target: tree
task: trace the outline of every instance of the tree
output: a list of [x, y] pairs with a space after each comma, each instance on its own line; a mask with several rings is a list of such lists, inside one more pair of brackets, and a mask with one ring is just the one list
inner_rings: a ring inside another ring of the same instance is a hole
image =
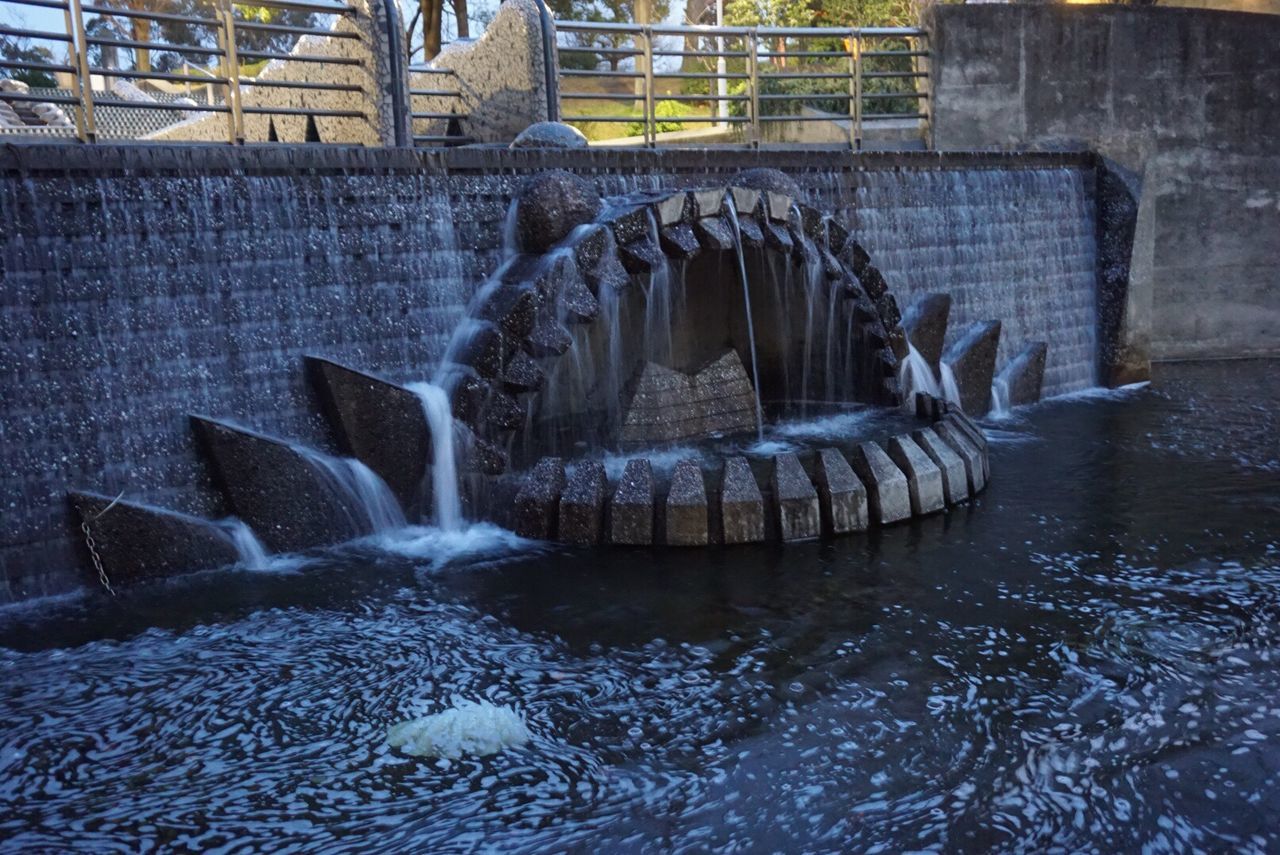
[[[46, 48], [38, 46], [31, 46], [28, 38], [0, 37], [0, 59], [8, 61], [38, 64], [54, 64], [53, 53]], [[24, 69], [6, 71], [11, 78], [23, 82], [32, 87], [43, 88], [54, 88], [57, 84], [52, 75], [43, 71]]]

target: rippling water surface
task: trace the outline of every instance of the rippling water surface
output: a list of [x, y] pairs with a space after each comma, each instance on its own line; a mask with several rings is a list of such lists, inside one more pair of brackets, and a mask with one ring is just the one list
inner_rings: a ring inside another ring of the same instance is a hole
[[[450, 547], [448, 563], [429, 534], [334, 551], [292, 572], [207, 574], [105, 600], [96, 594], [0, 611], [0, 847], [14, 851], [197, 849], [296, 851], [888, 851], [917, 850], [1088, 851], [1277, 850], [1280, 840], [1280, 392], [1275, 361], [1160, 368], [1151, 387], [1045, 403], [991, 426], [993, 485], [971, 507], [861, 538], [769, 548], [674, 552], [546, 550], [491, 536], [477, 554]], [[515, 706], [534, 735], [528, 747], [481, 759], [441, 762], [401, 757], [383, 744], [389, 724], [446, 708], [455, 697]]]

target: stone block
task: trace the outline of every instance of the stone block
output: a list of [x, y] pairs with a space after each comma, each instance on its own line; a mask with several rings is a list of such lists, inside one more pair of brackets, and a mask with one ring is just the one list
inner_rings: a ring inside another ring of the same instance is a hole
[[922, 516], [944, 509], [946, 504], [942, 472], [923, 449], [909, 436], [904, 435], [891, 438], [888, 443], [888, 452], [890, 457], [907, 478], [912, 514]]
[[948, 414], [945, 418], [957, 429], [966, 436], [980, 453], [983, 466], [984, 480], [989, 481], [990, 474], [989, 465], [989, 451], [988, 442], [982, 428], [962, 412], [956, 411]]
[[798, 540], [816, 537], [821, 534], [821, 513], [818, 493], [795, 453], [784, 453], [774, 456], [771, 483], [776, 508], [779, 536], [784, 541]]
[[869, 523], [869, 508], [866, 488], [853, 471], [844, 455], [835, 448], [822, 449], [816, 458], [814, 482], [818, 492], [823, 529], [827, 534], [836, 535], [867, 530]]
[[789, 254], [795, 250], [795, 244], [785, 223], [779, 223], [770, 218], [760, 220], [760, 226], [763, 234], [765, 245], [778, 252]]
[[674, 468], [666, 503], [666, 543], [673, 546], [700, 546], [709, 543], [709, 519], [707, 497], [703, 473], [695, 460], [682, 460]]
[[659, 226], [663, 228], [691, 220], [693, 211], [694, 205], [689, 193], [682, 191], [671, 195], [654, 203], [655, 217]]
[[694, 216], [699, 219], [711, 217], [717, 217], [722, 213], [726, 192], [726, 187], [697, 190], [693, 191], [692, 195]]
[[566, 484], [565, 467], [562, 458], [544, 457], [527, 474], [515, 500], [513, 527], [516, 534], [522, 537], [541, 540], [555, 540], [558, 536], [559, 504]]
[[909, 518], [912, 512], [909, 486], [906, 476], [880, 446], [873, 442], [864, 442], [855, 448], [851, 457], [852, 466], [867, 488], [871, 519], [883, 525]]
[[1047, 353], [1047, 344], [1043, 342], [1031, 342], [1007, 363], [997, 376], [997, 382], [1002, 382], [1007, 390], [1009, 406], [1018, 406], [1036, 403], [1040, 401]]
[[728, 251], [734, 249], [735, 243], [733, 231], [731, 226], [724, 217], [716, 216], [710, 216], [696, 221], [694, 225], [695, 234], [704, 249], [716, 251]]
[[912, 435], [918, 445], [929, 457], [940, 471], [943, 483], [943, 492], [948, 504], [955, 504], [966, 500], [969, 495], [965, 463], [961, 458], [950, 446], [943, 442], [931, 428], [914, 430]]
[[985, 472], [981, 452], [964, 433], [955, 428], [952, 423], [945, 420], [937, 423], [932, 428], [939, 438], [951, 448], [964, 462], [968, 490], [970, 497], [978, 494], [985, 486]]
[[914, 302], [903, 315], [902, 326], [910, 342], [934, 370], [935, 378], [939, 378], [939, 365], [944, 349], [944, 341], [947, 330], [952, 299], [949, 293], [923, 295]]
[[699, 239], [692, 225], [683, 222], [663, 227], [660, 233], [660, 244], [666, 254], [675, 258], [689, 258], [696, 254], [701, 246]]
[[652, 467], [648, 459], [642, 458], [628, 461], [612, 497], [610, 523], [612, 543], [627, 545], [651, 545], [654, 540], [655, 489]]
[[521, 350], [515, 354], [505, 367], [501, 380], [506, 389], [512, 392], [524, 392], [536, 390], [540, 388], [545, 379], [544, 372], [534, 359]]
[[748, 462], [742, 457], [730, 457], [725, 460], [720, 506], [724, 544], [762, 542], [765, 538], [764, 500]]
[[608, 486], [606, 474], [603, 465], [597, 461], [580, 461], [569, 478], [560, 499], [559, 526], [558, 534], [561, 541], [579, 545], [595, 545], [601, 543], [603, 534], [605, 505]]
[[743, 247], [758, 248], [765, 246], [765, 240], [760, 222], [751, 216], [739, 214], [738, 221], [739, 232]]
[[991, 388], [1002, 322], [996, 320], [973, 323], [946, 351], [942, 359], [949, 364], [955, 376], [960, 392], [962, 410], [973, 416], [981, 417], [990, 410]]
[[623, 246], [620, 251], [619, 256], [625, 269], [631, 274], [641, 274], [648, 273], [666, 264], [666, 257], [660, 246], [647, 236], [642, 237]]

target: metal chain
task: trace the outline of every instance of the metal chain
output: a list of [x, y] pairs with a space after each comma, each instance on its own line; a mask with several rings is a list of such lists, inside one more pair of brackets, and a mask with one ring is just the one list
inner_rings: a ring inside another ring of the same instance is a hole
[[82, 522], [81, 528], [85, 536], [85, 541], [100, 583], [112, 597], [117, 596], [106, 573], [88, 522]]

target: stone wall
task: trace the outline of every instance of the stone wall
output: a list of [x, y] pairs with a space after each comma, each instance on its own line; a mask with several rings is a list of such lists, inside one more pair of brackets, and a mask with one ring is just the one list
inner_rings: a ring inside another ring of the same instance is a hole
[[1115, 162], [1119, 172], [1131, 174], [1138, 205], [1128, 301], [1117, 320], [1128, 380], [1143, 376], [1149, 359], [1211, 358], [1280, 353], [1280, 99], [1280, 17], [1198, 9], [1128, 8], [1050, 5], [939, 5], [932, 10], [932, 133], [938, 149], [1093, 149]]
[[[557, 166], [592, 177], [606, 194], [656, 186], [720, 184], [745, 167], [774, 166], [791, 172], [815, 207], [852, 214], [862, 186], [876, 176], [892, 175], [906, 187], [928, 188], [939, 170], [1075, 170], [1087, 184], [1094, 168], [1092, 156], [1047, 154], [1022, 156], [903, 153], [854, 156], [808, 151], [515, 151], [484, 149], [436, 150], [297, 147], [72, 146], [30, 144], [0, 148], [0, 435], [3, 439], [0, 497], [5, 523], [0, 540], [0, 601], [57, 592], [82, 584], [84, 566], [64, 491], [76, 487], [214, 518], [227, 512], [194, 445], [189, 413], [225, 418], [251, 428], [333, 451], [335, 442], [303, 369], [303, 355], [323, 356], [401, 382], [428, 377], [471, 293], [499, 260], [505, 213], [515, 188], [528, 173]], [[1036, 251], [1004, 236], [986, 243], [977, 235], [971, 251], [946, 262], [957, 278], [976, 256], [998, 260]], [[925, 240], [907, 230], [900, 240]]]

